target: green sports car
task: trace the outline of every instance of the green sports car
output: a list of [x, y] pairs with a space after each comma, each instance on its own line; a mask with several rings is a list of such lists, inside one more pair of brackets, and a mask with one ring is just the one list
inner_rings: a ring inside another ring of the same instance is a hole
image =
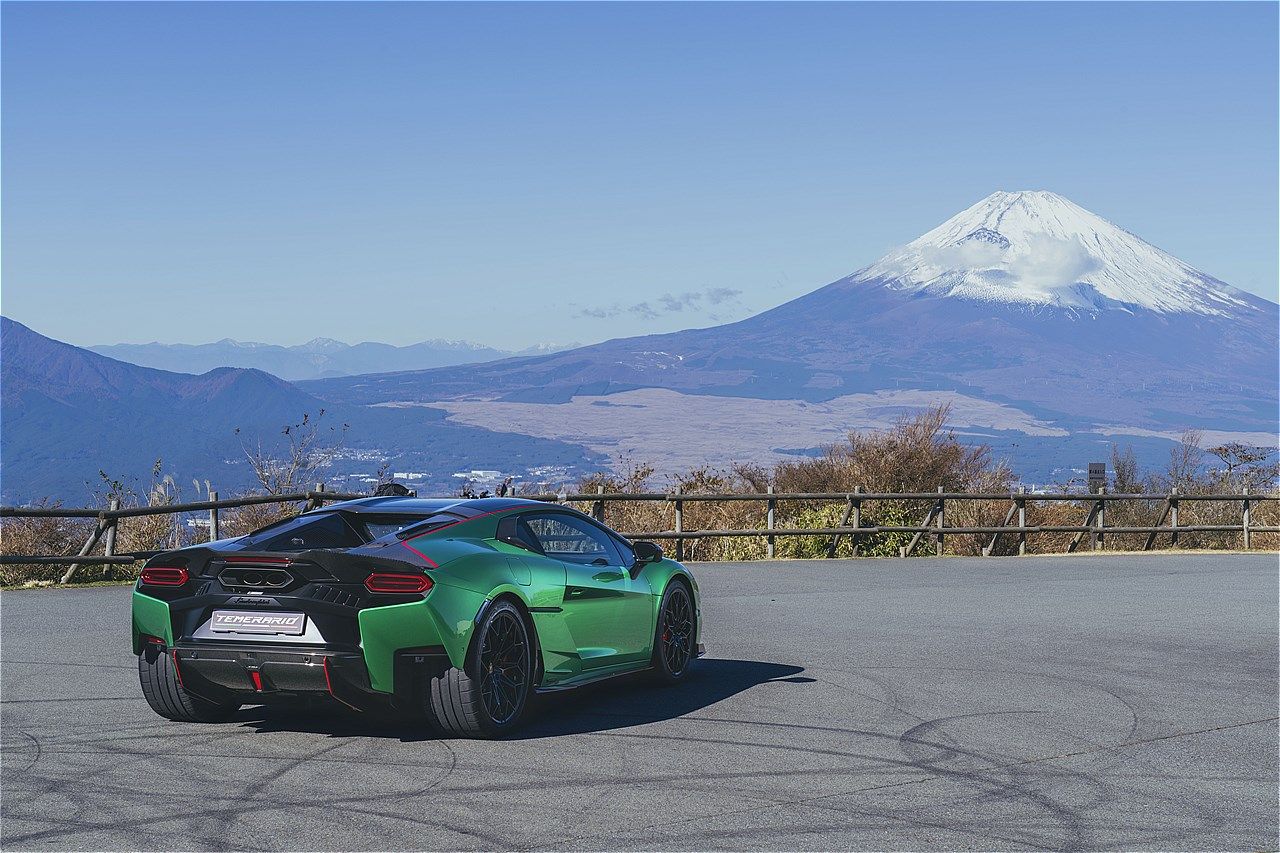
[[423, 719], [445, 734], [476, 737], [500, 736], [518, 725], [533, 693], [570, 689], [617, 675], [647, 670], [663, 683], [679, 682], [702, 651], [699, 587], [689, 571], [651, 542], [631, 542], [587, 515], [565, 506], [510, 498], [460, 500], [377, 497], [339, 503], [273, 524], [246, 536], [165, 552], [147, 561], [133, 593], [132, 634], [143, 695], [157, 713], [173, 721], [225, 721], [242, 705], [324, 695], [362, 712], [389, 708]]

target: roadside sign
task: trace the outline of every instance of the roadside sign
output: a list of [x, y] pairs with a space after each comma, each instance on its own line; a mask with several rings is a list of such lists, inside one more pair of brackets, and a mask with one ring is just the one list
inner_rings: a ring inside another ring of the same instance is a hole
[[1106, 462], [1088, 463], [1088, 492], [1095, 493], [1106, 488]]

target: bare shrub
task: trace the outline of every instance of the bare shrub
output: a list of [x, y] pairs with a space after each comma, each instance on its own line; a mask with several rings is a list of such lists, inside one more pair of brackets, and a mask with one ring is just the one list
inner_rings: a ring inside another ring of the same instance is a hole
[[[299, 422], [282, 426], [283, 445], [276, 450], [264, 446], [260, 438], [251, 445], [245, 439], [241, 439], [242, 449], [256, 477], [266, 494], [285, 494], [304, 490], [316, 481], [317, 473], [327, 466], [334, 453], [341, 447], [349, 425], [324, 424], [325, 409], [320, 409], [315, 418], [304, 412]], [[234, 432], [238, 437], [241, 432], [238, 427]]]
[[[40, 517], [36, 518], [0, 518], [0, 553], [7, 556], [26, 555], [72, 555], [77, 553], [90, 536], [96, 523], [93, 519]], [[66, 570], [67, 564], [59, 565], [0, 565], [0, 584], [9, 585], [31, 582], [56, 582]], [[62, 503], [45, 498], [33, 505], [37, 508], [59, 508]]]
[[[320, 409], [314, 418], [305, 412], [297, 422], [283, 426], [280, 431], [283, 440], [272, 447], [264, 445], [260, 438], [252, 443], [241, 436], [242, 449], [263, 492], [269, 495], [279, 495], [303, 492], [312, 488], [337, 451], [342, 447], [349, 425], [325, 423], [325, 409]], [[224, 538], [244, 535], [278, 521], [298, 514], [306, 508], [303, 503], [266, 503], [253, 504], [221, 511], [219, 521], [220, 535]], [[389, 480], [390, 463], [384, 462], [377, 471], [379, 484]], [[242, 431], [237, 427], [235, 434], [240, 437]]]
[[[782, 462], [773, 470], [775, 490], [782, 492], [852, 492], [857, 487], [868, 493], [920, 493], [937, 491], [1000, 492], [1009, 490], [1015, 477], [1004, 463], [993, 461], [988, 445], [963, 445], [946, 425], [951, 408], [944, 404], [918, 413], [900, 416], [890, 429], [877, 432], [851, 432], [845, 441], [828, 447], [819, 458]], [[864, 526], [917, 526], [925, 517], [933, 501], [882, 500], [863, 503], [862, 520]], [[949, 526], [993, 526], [1001, 520], [998, 503], [954, 502], [947, 509]], [[857, 553], [893, 555], [910, 541], [910, 534], [884, 533], [858, 537]], [[980, 553], [982, 536], [956, 535], [947, 537], [950, 548], [958, 553]]]
[[[741, 464], [725, 470], [703, 466], [673, 475], [668, 486], [684, 495], [762, 493], [771, 485], [778, 493], [851, 493], [858, 487], [864, 492], [934, 492], [940, 486], [949, 491], [1008, 491], [1014, 478], [1006, 465], [992, 461], [989, 447], [962, 445], [946, 424], [950, 409], [945, 405], [903, 417], [883, 432], [850, 433], [845, 441], [829, 446], [817, 457], [780, 463], [772, 468]], [[765, 530], [765, 507], [762, 502], [684, 500], [684, 530]], [[848, 504], [778, 500], [775, 520], [777, 528], [808, 529], [841, 526]], [[638, 533], [673, 529], [672, 507], [658, 503], [606, 504], [610, 523], [623, 530]], [[767, 553], [764, 537], [685, 539], [685, 555], [691, 559], [759, 559]], [[931, 507], [931, 500], [866, 500], [862, 506], [862, 526], [910, 526], [918, 524]], [[603, 486], [606, 492], [643, 492], [651, 489], [654, 466], [629, 463], [621, 476], [596, 474], [579, 485], [585, 493]], [[894, 555], [910, 540], [910, 534], [882, 533], [840, 538], [837, 554]], [[830, 552], [830, 538], [813, 536], [777, 536], [774, 553], [781, 557], [820, 557]], [[1000, 508], [993, 502], [948, 507], [952, 525], [985, 526], [998, 523]], [[979, 553], [982, 536], [947, 536], [948, 547], [956, 553]]]
[[219, 517], [220, 535], [223, 539], [245, 535], [273, 523], [299, 514], [300, 510], [298, 505], [290, 503], [272, 503], [268, 504], [252, 504], [232, 509], [222, 510]]

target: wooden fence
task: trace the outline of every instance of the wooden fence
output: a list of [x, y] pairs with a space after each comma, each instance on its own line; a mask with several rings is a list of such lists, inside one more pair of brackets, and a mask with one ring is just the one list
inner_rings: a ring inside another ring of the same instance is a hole
[[[983, 537], [982, 556], [993, 556], [1004, 536], [1017, 541], [1016, 554], [1026, 554], [1028, 537], [1038, 534], [1075, 534], [1065, 551], [1076, 551], [1088, 537], [1090, 548], [1104, 549], [1107, 536], [1134, 534], [1146, 536], [1141, 550], [1151, 550], [1162, 536], [1176, 547], [1180, 536], [1196, 533], [1239, 533], [1244, 549], [1251, 549], [1256, 534], [1280, 533], [1280, 527], [1255, 524], [1252, 510], [1263, 502], [1280, 500], [1275, 494], [1181, 494], [1175, 489], [1168, 494], [1122, 494], [960, 493], [939, 491], [914, 493], [774, 493], [710, 494], [656, 493], [630, 494], [608, 493], [522, 495], [540, 501], [586, 505], [596, 519], [607, 522], [610, 504], [645, 502], [669, 506], [672, 528], [663, 530], [623, 531], [628, 538], [672, 541], [676, 559], [684, 559], [686, 543], [707, 538], [756, 537], [765, 539], [765, 558], [773, 558], [778, 537], [819, 537], [829, 539], [824, 553], [833, 558], [843, 536], [856, 543], [860, 538], [889, 533], [911, 535], [909, 543], [899, 548], [900, 557], [914, 556], [922, 543], [931, 542], [936, 555], [944, 554], [946, 537], [965, 534]], [[208, 512], [209, 541], [220, 538], [219, 511], [259, 504], [295, 503], [314, 510], [328, 502], [368, 497], [364, 495], [330, 492], [319, 486], [313, 491], [218, 500], [216, 491], [210, 494], [211, 500], [191, 503], [122, 508], [114, 500], [106, 509], [46, 507], [0, 507], [0, 518], [93, 518], [97, 523], [76, 555], [0, 555], [0, 565], [68, 565], [61, 582], [69, 582], [81, 565], [126, 565], [146, 558], [151, 552], [116, 553], [116, 536], [121, 518]], [[687, 505], [702, 502], [745, 502], [763, 503], [763, 526], [735, 529], [686, 529]], [[777, 526], [778, 507], [781, 502], [831, 504], [843, 507], [840, 524], [829, 527], [786, 528]], [[864, 525], [862, 511], [865, 502], [892, 501], [928, 506], [918, 525]], [[1002, 523], [991, 526], [947, 526], [947, 507], [973, 501], [1008, 503]], [[1154, 502], [1163, 508], [1154, 526], [1107, 526], [1107, 505], [1122, 501]], [[1081, 505], [1085, 517], [1076, 525], [1027, 525], [1028, 503], [1068, 502]], [[1213, 502], [1239, 505], [1239, 524], [1181, 523], [1180, 508], [1186, 502]], [[92, 554], [101, 542], [103, 555]]]

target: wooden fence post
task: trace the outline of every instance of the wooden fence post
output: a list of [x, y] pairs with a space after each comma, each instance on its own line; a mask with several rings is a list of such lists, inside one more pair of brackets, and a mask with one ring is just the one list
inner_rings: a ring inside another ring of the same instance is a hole
[[1103, 503], [1100, 499], [1090, 503], [1087, 515], [1079, 531], [1075, 535], [1069, 544], [1066, 553], [1074, 553], [1076, 548], [1082, 543], [1087, 533], [1090, 539], [1091, 544], [1096, 550], [1097, 544], [1097, 537], [1096, 518]]
[[935, 556], [943, 556], [945, 548], [944, 543], [944, 532], [943, 534], [945, 509], [944, 502], [944, 498], [942, 497], [943, 487], [939, 485], [938, 490], [939, 495], [937, 507], [937, 519], [936, 523], [938, 530], [935, 546]]
[[[115, 556], [116, 552], [116, 543], [119, 518], [112, 517], [107, 520], [107, 525], [105, 537], [104, 552], [105, 556]], [[110, 498], [108, 509], [113, 512], [119, 510], [120, 506], [120, 502], [118, 498]]]
[[1175, 547], [1178, 543], [1179, 507], [1179, 502], [1177, 498], [1178, 492], [1178, 488], [1175, 486], [1171, 488], [1171, 493], [1169, 499], [1171, 526], [1172, 530], [1171, 543]]
[[[862, 492], [861, 486], [855, 486], [854, 489], [855, 496], [852, 502], [853, 513], [852, 514], [852, 526], [856, 529], [861, 527], [861, 498], [856, 496]], [[861, 543], [860, 534], [854, 533], [850, 535], [852, 548], [854, 557], [858, 555]]]
[[1243, 487], [1243, 494], [1246, 496], [1243, 501], [1242, 518], [1243, 546], [1245, 550], [1251, 549], [1251, 502], [1248, 496], [1249, 492], [1248, 486]]
[[1173, 505], [1172, 499], [1166, 499], [1165, 505], [1160, 516], [1150, 532], [1143, 546], [1142, 550], [1147, 551], [1151, 550], [1159, 533], [1159, 529], [1164, 523], [1169, 516]]
[[[840, 522], [839, 527], [848, 527], [852, 518], [852, 527], [860, 527], [860, 515], [861, 499], [855, 496], [861, 491], [861, 486], [854, 486], [854, 493], [846, 496], [846, 506]], [[827, 558], [835, 558], [841, 534], [837, 533], [832, 538], [828, 545]], [[855, 557], [859, 546], [859, 538], [857, 533], [850, 533], [850, 539]]]
[[[91, 534], [77, 555], [81, 557], [88, 556], [103, 535], [106, 527], [105, 518], [100, 516]], [[70, 582], [79, 567], [78, 563], [72, 562], [58, 583], [64, 584]]]
[[[981, 552], [983, 557], [991, 556], [994, 552], [1002, 532], [998, 531], [993, 534], [990, 543], [983, 548]], [[1003, 528], [1008, 526], [1014, 515], [1017, 510], [1017, 503], [1015, 499], [1010, 505], [1003, 520], [999, 526]]]
[[[1019, 532], [1018, 554], [1021, 556], [1026, 554], [1027, 546], [1026, 519], [1026, 498], [1021, 496], [1016, 500]], [[1026, 486], [1020, 486], [1019, 491], [1020, 495], [1025, 495], [1026, 491]]]
[[[774, 492], [774, 486], [771, 484], [767, 486], [767, 493], [770, 497], [767, 500], [767, 510], [766, 529], [770, 531], [775, 530], [776, 503], [776, 499], [772, 496]], [[775, 538], [771, 533], [766, 536], [766, 559], [774, 559], [775, 555]]]
[[934, 526], [936, 516], [939, 514], [941, 506], [941, 498], [938, 503], [933, 504], [930, 508], [925, 518], [919, 526], [920, 529], [914, 535], [906, 547], [900, 547], [900, 556], [904, 558], [910, 556], [919, 542], [926, 536], [926, 532]]
[[[600, 500], [593, 502], [592, 511], [592, 517], [597, 521], [603, 524], [605, 520], [604, 502]], [[597, 486], [597, 494], [603, 496], [605, 488], [602, 484]]]
[[322, 508], [324, 504], [324, 498], [318, 493], [322, 493], [325, 489], [324, 483], [317, 483], [314, 491], [318, 494], [313, 494], [311, 498], [308, 502], [308, 511]]
[[[1097, 525], [1098, 531], [1094, 538], [1093, 545], [1093, 550], [1102, 550], [1105, 546], [1104, 537], [1106, 501], [1100, 499], [1098, 502], [1097, 521]], [[1103, 494], [1104, 490], [1101, 486], [1098, 490], [1099, 495]]]
[[[218, 509], [216, 506], [209, 509], [209, 542], [217, 541], [220, 537], [219, 516]], [[208, 495], [211, 502], [217, 502], [218, 498], [218, 491], [210, 491]]]
[[[682, 493], [677, 491], [677, 497], [674, 502], [674, 510], [675, 514], [674, 529], [677, 534], [683, 532], [683, 502], [678, 496]], [[676, 544], [676, 561], [683, 561], [684, 557], [684, 539], [678, 535], [675, 540]]]

